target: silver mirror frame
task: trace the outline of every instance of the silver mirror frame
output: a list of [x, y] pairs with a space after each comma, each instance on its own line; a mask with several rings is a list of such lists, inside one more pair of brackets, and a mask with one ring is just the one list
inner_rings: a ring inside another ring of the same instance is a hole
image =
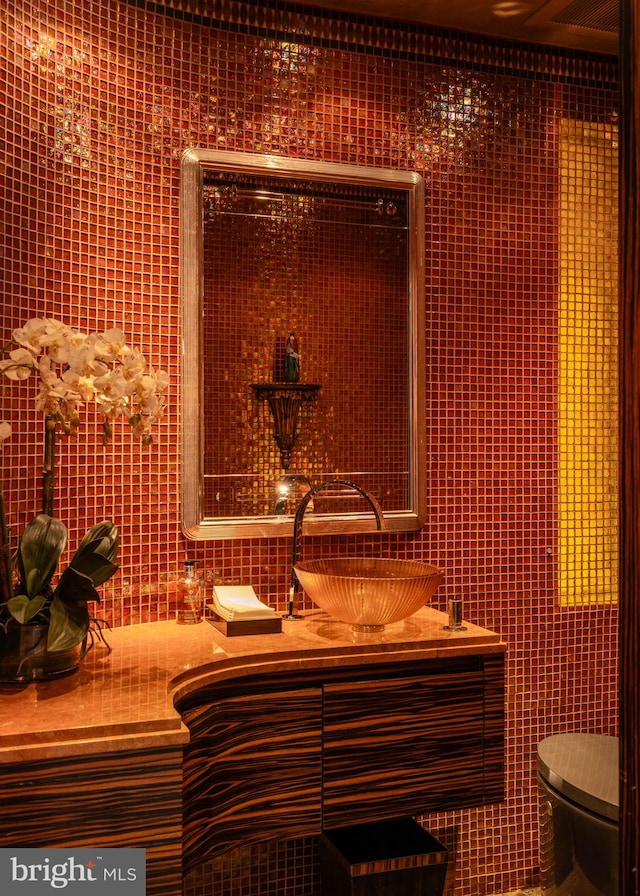
[[[269, 155], [192, 148], [184, 151], [181, 162], [180, 224], [180, 287], [182, 307], [181, 357], [182, 488], [181, 516], [182, 532], [191, 540], [202, 540], [257, 537], [292, 536], [293, 516], [235, 517], [205, 517], [203, 506], [203, 484], [204, 428], [201, 410], [203, 406], [203, 228], [204, 224], [203, 201], [204, 171], [209, 170], [264, 174], [285, 179], [300, 177], [326, 182], [375, 186], [384, 185], [407, 192], [409, 212], [409, 256], [408, 311], [410, 357], [408, 401], [409, 429], [409, 508], [384, 512], [386, 531], [416, 531], [425, 524], [427, 504], [426, 475], [425, 340], [425, 190], [423, 178], [417, 173], [285, 158]], [[363, 503], [363, 513], [307, 515], [304, 532], [311, 534], [351, 533], [376, 531], [375, 521]]]

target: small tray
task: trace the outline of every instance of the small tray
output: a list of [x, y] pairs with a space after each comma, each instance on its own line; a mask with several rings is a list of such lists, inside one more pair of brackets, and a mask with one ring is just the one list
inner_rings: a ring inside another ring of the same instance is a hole
[[280, 617], [268, 618], [252, 620], [236, 620], [228, 621], [224, 620], [213, 613], [204, 617], [210, 624], [224, 635], [228, 637], [261, 634], [281, 633], [282, 629], [282, 621]]

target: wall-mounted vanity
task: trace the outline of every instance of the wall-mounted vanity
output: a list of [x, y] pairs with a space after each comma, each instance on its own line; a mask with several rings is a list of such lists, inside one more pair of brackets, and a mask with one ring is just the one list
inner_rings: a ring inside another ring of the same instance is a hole
[[183, 627], [167, 622], [121, 627], [109, 632], [112, 653], [92, 649], [78, 673], [55, 681], [1, 689], [6, 721], [0, 729], [0, 772], [4, 786], [0, 808], [0, 846], [144, 847], [147, 851], [147, 891], [150, 896], [181, 896], [183, 873], [234, 849], [274, 839], [320, 834], [323, 829], [360, 821], [470, 807], [502, 800], [504, 785], [504, 645], [497, 634], [467, 623], [464, 632], [446, 631], [447, 614], [427, 608], [375, 637], [354, 638], [350, 628], [317, 611], [306, 613], [303, 621], [284, 623], [282, 634], [226, 638], [206, 623]]
[[[379, 500], [388, 530], [420, 529], [426, 517], [424, 265], [424, 182], [417, 174], [244, 153], [191, 149], [184, 153], [181, 169], [181, 285], [183, 308], [183, 470], [182, 527], [188, 537], [198, 539], [290, 534], [295, 503], [277, 504], [284, 475], [304, 477], [313, 484], [337, 476], [353, 480]], [[321, 500], [308, 520], [307, 532], [358, 532], [376, 528], [361, 504], [342, 496]], [[285, 341], [293, 331], [300, 346], [300, 378], [293, 391], [284, 381]], [[276, 394], [294, 432], [286, 457], [274, 431], [276, 413], [268, 395]]]

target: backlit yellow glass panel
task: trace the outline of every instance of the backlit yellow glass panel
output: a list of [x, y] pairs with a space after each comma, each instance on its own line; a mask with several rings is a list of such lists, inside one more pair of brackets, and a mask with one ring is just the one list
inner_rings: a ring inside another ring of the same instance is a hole
[[560, 132], [560, 204], [559, 211], [560, 265], [559, 334], [559, 557], [558, 579], [560, 604], [566, 606], [616, 602], [617, 596], [617, 231], [618, 197], [617, 162], [617, 131], [609, 125], [564, 120]]

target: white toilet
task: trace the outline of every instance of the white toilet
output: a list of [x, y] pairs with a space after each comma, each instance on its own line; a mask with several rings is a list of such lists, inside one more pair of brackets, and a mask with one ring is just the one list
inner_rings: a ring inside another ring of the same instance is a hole
[[551, 736], [543, 740], [538, 747], [537, 774], [541, 798], [540, 819], [540, 846], [541, 884], [545, 896], [618, 896], [619, 888], [619, 769], [618, 738], [602, 735], [570, 733]]

